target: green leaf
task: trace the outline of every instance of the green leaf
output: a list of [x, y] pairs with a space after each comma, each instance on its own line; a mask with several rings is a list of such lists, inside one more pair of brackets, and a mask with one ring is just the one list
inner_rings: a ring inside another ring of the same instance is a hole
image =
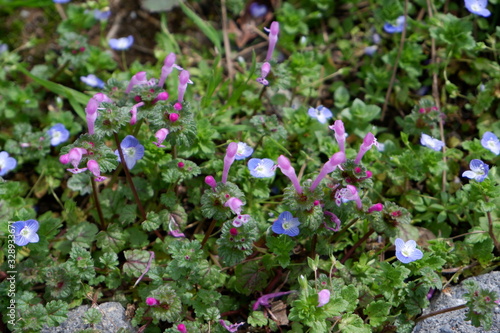
[[276, 255], [276, 259], [282, 268], [286, 268], [290, 263], [291, 258], [290, 254], [294, 247], [295, 243], [292, 238], [286, 235], [282, 234], [277, 237], [268, 236], [266, 244], [270, 251]]
[[343, 86], [340, 86], [335, 90], [334, 95], [335, 107], [342, 109], [342, 108], [346, 107], [349, 101], [350, 97], [349, 91]]
[[179, 4], [182, 10], [200, 29], [214, 45], [218, 50], [220, 54], [222, 51], [220, 37], [218, 31], [201, 18], [185, 4], [181, 1]]
[[269, 277], [269, 273], [261, 268], [259, 262], [253, 261], [236, 266], [235, 273], [236, 280], [235, 284], [235, 288], [241, 293], [248, 295], [255, 291], [261, 290], [267, 285], [267, 281]]
[[106, 231], [101, 231], [97, 236], [97, 246], [104, 250], [109, 250], [113, 252], [117, 253], [124, 249], [129, 236], [128, 232], [122, 230], [118, 224], [111, 224]]
[[67, 303], [61, 300], [51, 301], [46, 305], [47, 317], [47, 326], [58, 326], [67, 319], [68, 305]]
[[253, 327], [260, 327], [265, 326], [268, 324], [268, 320], [262, 311], [253, 311], [247, 320], [248, 324], [252, 326]]
[[370, 325], [374, 327], [381, 325], [388, 317], [390, 308], [391, 308], [391, 304], [383, 300], [378, 300], [380, 301], [373, 302], [368, 305], [364, 311], [364, 314], [368, 316], [370, 321]]

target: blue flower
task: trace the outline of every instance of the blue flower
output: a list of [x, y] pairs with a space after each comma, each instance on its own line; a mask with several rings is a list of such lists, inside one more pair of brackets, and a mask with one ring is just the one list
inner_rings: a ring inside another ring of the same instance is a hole
[[[124, 156], [125, 162], [129, 170], [135, 166], [137, 160], [143, 158], [144, 154], [144, 146], [140, 144], [138, 140], [132, 135], [127, 135], [122, 141], [120, 145]], [[117, 158], [120, 163], [121, 161], [118, 150], [115, 150], [115, 154], [119, 158]]]
[[94, 74], [90, 74], [87, 76], [81, 76], [80, 79], [81, 81], [90, 86], [93, 87], [103, 88], [105, 84], [104, 83], [104, 82], [95, 75]]
[[403, 30], [406, 23], [405, 16], [403, 15], [404, 16], [399, 16], [396, 20], [396, 25], [393, 25], [389, 23], [385, 23], [383, 27], [384, 31], [391, 34], [396, 33], [401, 33]]
[[58, 123], [50, 128], [47, 132], [47, 134], [51, 137], [50, 141], [52, 146], [56, 146], [68, 140], [70, 134], [63, 124]]
[[495, 154], [495, 155], [499, 155], [500, 153], [500, 144], [499, 140], [497, 136], [491, 132], [485, 132], [481, 140], [481, 143], [483, 147], [489, 150]]
[[249, 9], [250, 13], [251, 14], [253, 18], [259, 18], [264, 16], [267, 14], [268, 10], [267, 6], [264, 4], [260, 4], [256, 2], [254, 2], [250, 5]]
[[36, 232], [38, 231], [39, 225], [38, 221], [30, 219], [26, 221], [17, 221], [12, 224], [14, 237], [14, 243], [19, 246], [24, 246], [30, 243], [36, 243], [39, 241], [39, 237]]
[[1, 152], [0, 153], [0, 176], [3, 176], [16, 167], [17, 163], [17, 162], [13, 157], [9, 157], [9, 156], [8, 152], [3, 151]]
[[129, 37], [124, 37], [116, 39], [111, 39], [108, 41], [111, 48], [115, 50], [126, 50], [130, 48], [134, 42], [134, 39], [132, 35], [127, 36]]
[[252, 155], [253, 151], [254, 151], [252, 147], [251, 147], [245, 143], [241, 142], [238, 142], [238, 146], [235, 158], [237, 160], [241, 160], [246, 158]]
[[395, 241], [396, 251], [396, 255], [397, 259], [406, 264], [420, 259], [423, 257], [423, 253], [416, 248], [416, 243], [414, 240], [410, 240], [405, 243], [402, 239], [398, 238]]
[[489, 166], [485, 163], [478, 159], [473, 159], [470, 163], [470, 169], [472, 170], [465, 171], [462, 175], [462, 177], [467, 177], [467, 178], [476, 180], [478, 182], [482, 182], [487, 177], [489, 170]]
[[266, 158], [262, 159], [253, 158], [249, 160], [248, 165], [249, 170], [251, 175], [257, 178], [266, 178], [274, 176], [275, 172], [275, 166], [274, 161]]
[[71, 1], [72, 0], [53, 0], [54, 3], [60, 3], [58, 4], [67, 3]]
[[111, 15], [111, 11], [101, 11], [97, 9], [96, 8], [93, 12], [94, 17], [96, 20], [103, 21], [109, 19], [110, 15]]
[[331, 118], [333, 115], [331, 111], [327, 108], [322, 105], [321, 105], [316, 108], [309, 108], [308, 112], [309, 116], [316, 119], [321, 123], [326, 123], [328, 118]]
[[444, 145], [443, 141], [437, 140], [426, 134], [422, 133], [421, 137], [420, 142], [422, 145], [432, 149], [436, 151], [440, 151], [443, 147]]
[[485, 17], [489, 17], [492, 13], [487, 9], [486, 8], [488, 4], [488, 0], [465, 0], [465, 6], [467, 10], [473, 14]]
[[301, 223], [299, 222], [298, 218], [294, 218], [290, 212], [286, 211], [279, 215], [278, 219], [273, 223], [272, 227], [272, 231], [278, 234], [285, 234], [289, 236], [297, 236], [300, 232], [298, 227]]

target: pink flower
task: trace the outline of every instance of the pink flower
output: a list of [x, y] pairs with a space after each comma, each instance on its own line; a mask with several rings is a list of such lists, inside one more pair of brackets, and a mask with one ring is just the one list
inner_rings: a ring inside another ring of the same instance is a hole
[[85, 168], [79, 169], [78, 166], [84, 154], [88, 153], [86, 152], [88, 151], [82, 148], [73, 148], [69, 151], [68, 156], [69, 163], [71, 163], [72, 164], [74, 168], [72, 169], [67, 169], [67, 171], [69, 171], [75, 174], [77, 174], [83, 172], [87, 170], [87, 168]]
[[106, 95], [102, 93], [97, 93], [90, 99], [85, 109], [87, 125], [88, 125], [89, 134], [94, 134], [94, 127], [96, 119], [98, 114], [97, 111], [101, 102], [112, 103], [112, 100]]
[[334, 228], [330, 227], [325, 223], [327, 222], [323, 222], [323, 226], [324, 225], [326, 229], [336, 232], [340, 230], [341, 221], [340, 220], [336, 215], [328, 211], [324, 211], [324, 214], [330, 216], [330, 221], [334, 223], [335, 223], [336, 227]]
[[178, 111], [182, 110], [182, 104], [178, 102], [176, 102], [173, 107], [174, 107], [175, 110]]
[[297, 192], [297, 193], [302, 194], [302, 189], [299, 182], [294, 169], [291, 165], [290, 160], [283, 155], [280, 155], [277, 160], [278, 166], [285, 176], [287, 176], [291, 181]]
[[382, 205], [384, 204], [378, 203], [373, 205], [368, 209], [368, 213], [371, 213], [375, 211], [379, 212], [383, 210], [384, 206]]
[[355, 164], [359, 164], [361, 160], [364, 155], [373, 145], [377, 145], [377, 141], [373, 134], [370, 131], [365, 137], [362, 144], [361, 145], [358, 153], [356, 158], [354, 162]]
[[156, 132], [155, 135], [155, 136], [157, 140], [156, 142], [152, 142], [158, 147], [160, 147], [164, 148], [167, 146], [162, 145], [162, 144], [166, 138], [169, 133], [169, 130], [165, 128], [162, 128]]
[[275, 21], [271, 23], [271, 26], [269, 30], [269, 43], [268, 50], [265, 61], [270, 61], [278, 39], [279, 29], [279, 23]]
[[107, 177], [101, 176], [100, 173], [100, 168], [98, 162], [94, 160], [89, 160], [87, 163], [87, 167], [90, 172], [95, 176], [95, 181], [99, 182], [103, 181], [108, 178]]
[[70, 160], [69, 159], [69, 154], [64, 154], [59, 157], [59, 159], [60, 163], [64, 164], [68, 164]]
[[179, 118], [179, 114], [175, 113], [171, 113], [170, 115], [169, 113], [169, 120], [172, 122], [176, 122]]
[[190, 79], [190, 73], [186, 70], [182, 70], [179, 76], [178, 95], [178, 102], [182, 103], [184, 99], [184, 95], [187, 88], [187, 83], [191, 84], [193, 83]]
[[336, 192], [335, 197], [336, 204], [339, 206], [343, 200], [347, 200], [348, 201], [353, 200], [356, 202], [357, 208], [359, 211], [362, 207], [362, 203], [360, 198], [356, 187], [352, 185], [347, 185], [346, 188], [341, 189]]
[[338, 143], [340, 151], [344, 152], [345, 154], [345, 142], [346, 138], [345, 135], [345, 131], [343, 122], [340, 120], [336, 120], [333, 125], [329, 126], [329, 128], [335, 132], [335, 137]]
[[177, 230], [172, 230], [168, 232], [168, 236], [169, 235], [176, 238], [184, 238], [185, 236], [185, 234], [180, 231], [176, 229]]
[[133, 75], [127, 87], [125, 92], [128, 94], [136, 85], [143, 85], [148, 83], [146, 76], [147, 75], [145, 71], [144, 71], [136, 73], [134, 76]]
[[144, 104], [144, 102], [140, 102], [132, 106], [132, 110], [131, 108], [130, 112], [132, 115], [130, 120], [130, 124], [133, 125], [137, 122], [137, 108], [143, 106]]
[[156, 299], [151, 297], [147, 297], [146, 300], [146, 304], [149, 306], [155, 306], [161, 303]]
[[227, 325], [224, 320], [219, 320], [219, 322], [228, 332], [232, 332], [233, 333], [237, 332], [239, 326], [243, 325], [245, 323], [243, 322], [240, 323]]
[[229, 170], [235, 159], [237, 153], [238, 145], [236, 142], [231, 142], [228, 146], [226, 152], [226, 154], [224, 158], [224, 163], [222, 177], [222, 183], [224, 184], [226, 183]]
[[210, 175], [205, 177], [205, 183], [210, 186], [211, 186], [214, 191], [215, 191], [215, 188], [217, 184], [213, 176]]
[[153, 100], [153, 104], [157, 102], [158, 101], [163, 100], [161, 101], [166, 100], [170, 97], [169, 96], [168, 92], [162, 92], [158, 94], [157, 97]]
[[183, 68], [175, 64], [176, 59], [176, 55], [174, 53], [170, 53], [165, 59], [164, 61], [164, 65], [162, 66], [160, 80], [159, 78], [158, 86], [162, 87], [164, 84], [167, 78], [171, 73], [174, 68], [178, 69], [179, 70], [183, 70]]
[[225, 207], [229, 207], [233, 213], [237, 215], [241, 213], [242, 208], [240, 207], [244, 205], [242, 201], [239, 199], [235, 197], [232, 197], [228, 199], [224, 205]]
[[186, 326], [184, 324], [181, 324], [177, 325], [177, 330], [181, 333], [186, 333], [188, 332]]
[[250, 215], [246, 214], [241, 214], [243, 215], [239, 215], [232, 221], [233, 226], [238, 227], [246, 223], [250, 220]]
[[330, 300], [330, 291], [327, 289], [322, 289], [318, 294], [318, 303], [317, 307], [321, 307], [327, 304]]
[[271, 69], [271, 65], [267, 62], [264, 62], [261, 68], [261, 77], [257, 78], [256, 81], [261, 84], [265, 86], [266, 86], [270, 83], [265, 79], [269, 73]]
[[337, 167], [337, 166], [346, 161], [346, 158], [344, 152], [340, 151], [340, 152], [335, 153], [324, 165], [321, 170], [320, 173], [314, 181], [311, 186], [310, 189], [312, 192], [318, 186], [322, 179], [326, 177], [326, 175], [334, 171]]

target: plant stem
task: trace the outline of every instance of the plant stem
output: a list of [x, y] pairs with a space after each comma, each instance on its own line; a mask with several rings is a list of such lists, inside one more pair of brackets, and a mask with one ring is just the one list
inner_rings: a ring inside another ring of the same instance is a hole
[[386, 111], [388, 106], [388, 103], [396, 77], [397, 70], [399, 66], [399, 62], [404, 46], [406, 34], [407, 21], [408, 15], [408, 0], [405, 0], [404, 12], [405, 22], [404, 24], [399, 47], [395, 62], [388, 89], [385, 98], [381, 116], [381, 121], [383, 121], [385, 116]]
[[415, 319], [414, 322], [416, 323], [420, 321], [424, 320], [430, 317], [445, 313], [454, 311], [462, 309], [468, 307], [466, 306], [468, 305], [465, 304], [461, 305], [444, 309], [433, 312], [426, 315], [421, 316]]
[[134, 198], [137, 204], [141, 214], [142, 219], [146, 221], [146, 214], [143, 207], [141, 202], [138, 196], [138, 194], [127, 166], [125, 162], [124, 156], [121, 147], [117, 133], [113, 133], [119, 154], [122, 166], [125, 172], [127, 181], [128, 182], [134, 196]]
[[91, 177], [91, 183], [92, 185], [94, 202], [97, 209], [98, 215], [100, 220], [101, 226], [103, 230], [107, 227], [106, 226], [102, 211], [99, 199], [98, 198], [97, 187], [94, 178]]
[[[489, 233], [491, 238], [492, 238], [494, 245], [498, 252], [500, 252], [500, 244], [498, 240], [496, 238], [493, 227], [493, 221], [490, 210], [486, 214], [488, 219]], [[485, 197], [485, 201], [489, 203], [489, 199], [486, 195]]]
[[215, 227], [216, 221], [215, 219], [212, 219], [211, 223], [207, 231], [206, 232], [201, 244], [202, 248], [208, 240], [208, 239], [212, 233]]
[[316, 255], [315, 249], [317, 244], [317, 234], [314, 234], [312, 240], [311, 245], [311, 249], [310, 258], [314, 259]]
[[375, 231], [372, 227], [363, 237], [356, 242], [353, 246], [346, 254], [342, 259], [341, 262], [343, 264], [347, 261], [357, 248], [371, 236]]

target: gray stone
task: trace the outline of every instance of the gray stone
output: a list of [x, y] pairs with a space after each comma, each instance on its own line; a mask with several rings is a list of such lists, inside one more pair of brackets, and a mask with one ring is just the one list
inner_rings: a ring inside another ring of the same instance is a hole
[[[128, 332], [131, 333], [135, 332], [129, 320], [126, 319], [125, 314], [125, 310], [121, 304], [117, 302], [107, 302], [109, 303], [98, 304], [97, 309], [102, 313], [102, 321], [93, 327], [97, 332], [108, 333], [115, 333], [119, 331], [124, 333]], [[88, 305], [82, 305], [68, 312], [67, 320], [57, 327], [44, 327], [41, 332], [44, 333], [68, 333], [79, 332], [80, 330], [91, 329], [91, 325], [87, 324], [83, 321], [83, 317], [90, 306]]]
[[[465, 320], [465, 315], [468, 308], [457, 310], [430, 317], [418, 323], [414, 328], [413, 333], [433, 333], [437, 332], [470, 333], [480, 333], [487, 332], [483, 327], [474, 327], [471, 322]], [[440, 310], [460, 305], [467, 303], [462, 295], [468, 292], [460, 283], [459, 285], [450, 287], [446, 292], [441, 292], [437, 298], [431, 300], [430, 307], [424, 310], [423, 315]], [[480, 276], [472, 277], [466, 280], [475, 280], [482, 289], [493, 290], [500, 296], [500, 272], [497, 271], [486, 274]], [[489, 332], [500, 332], [500, 307], [497, 306], [494, 313], [492, 326]]]

